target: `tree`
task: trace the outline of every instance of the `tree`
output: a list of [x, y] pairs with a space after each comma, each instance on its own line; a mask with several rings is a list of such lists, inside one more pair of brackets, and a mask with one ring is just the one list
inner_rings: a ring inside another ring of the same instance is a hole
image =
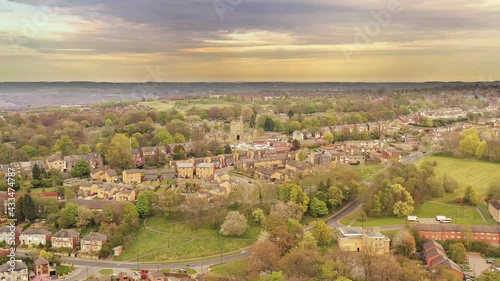
[[484, 156], [487, 149], [488, 145], [486, 141], [481, 141], [477, 147], [475, 153], [476, 157], [481, 158]]
[[404, 255], [408, 257], [413, 253], [415, 249], [416, 243], [414, 236], [406, 229], [401, 229], [396, 235], [393, 240], [393, 245], [399, 249], [402, 253]]
[[[349, 269], [345, 264], [340, 261], [336, 261], [330, 259], [326, 261], [318, 266], [318, 275], [315, 279], [315, 281], [327, 281], [350, 280], [345, 277], [343, 277], [343, 275], [347, 275], [349, 271]], [[346, 279], [341, 279], [341, 278], [345, 278]]]
[[80, 144], [78, 148], [77, 153], [81, 155], [86, 155], [92, 152], [91, 151], [91, 150], [89, 145], [85, 144]]
[[463, 243], [453, 243], [449, 248], [449, 255], [452, 260], [459, 264], [461, 264], [465, 262], [466, 261], [467, 253], [465, 247]]
[[231, 154], [232, 152], [231, 146], [229, 144], [225, 144], [224, 149], [224, 154]]
[[59, 216], [57, 220], [57, 224], [62, 228], [69, 228], [73, 226], [77, 223], [78, 219], [78, 207], [76, 204], [72, 203], [68, 203], [65, 207], [66, 208], [62, 209], [59, 213]]
[[496, 281], [500, 280], [500, 272], [496, 271], [485, 270], [480, 276], [475, 279], [478, 281]]
[[331, 243], [333, 239], [333, 237], [332, 230], [326, 225], [325, 221], [321, 220], [317, 221], [315, 221], [311, 223], [311, 232], [314, 237], [319, 245], [326, 245]]
[[26, 220], [26, 218], [24, 214], [24, 207], [23, 209], [24, 201], [24, 196], [20, 196], [16, 201], [15, 210], [15, 217], [18, 221], [22, 222]]
[[295, 138], [292, 142], [292, 150], [296, 150], [300, 149], [301, 145], [300, 141], [296, 139]]
[[342, 190], [339, 188], [335, 186], [330, 186], [327, 191], [328, 203], [331, 207], [335, 207], [340, 206], [345, 198]]
[[78, 216], [76, 226], [84, 228], [93, 223], [93, 220], [95, 216], [94, 212], [89, 209], [85, 207], [78, 207]]
[[137, 227], [138, 225], [139, 214], [138, 209], [134, 204], [130, 202], [126, 202], [124, 205], [123, 212], [123, 222], [133, 227]]
[[178, 144], [177, 146], [176, 144], [173, 150], [173, 159], [176, 160], [183, 160], [187, 158], [187, 156], [186, 151], [183, 145]]
[[406, 190], [405, 190], [403, 186], [399, 184], [394, 184], [390, 186], [392, 190], [392, 198], [394, 199], [395, 203], [393, 209], [393, 214], [397, 215], [399, 217], [408, 215], [412, 213], [414, 209], [414, 201], [410, 193]]
[[24, 195], [24, 201], [22, 205], [22, 208], [24, 216], [27, 220], [32, 221], [35, 219], [36, 215], [35, 203], [31, 196], [29, 194], [25, 194], [27, 195]]
[[252, 250], [248, 260], [247, 270], [251, 272], [258, 272], [276, 270], [278, 267], [278, 263], [281, 255], [280, 250], [275, 243], [268, 240], [266, 241], [259, 241], [252, 245]]
[[226, 236], [229, 235], [234, 235], [238, 236], [243, 234], [246, 230], [248, 228], [248, 224], [245, 216], [242, 214], [236, 211], [232, 211], [227, 214], [227, 215], [224, 222], [221, 227], [220, 232], [221, 234]]
[[90, 174], [90, 163], [84, 160], [78, 160], [75, 164], [71, 171], [71, 175], [74, 177], [79, 177], [86, 176]]
[[57, 140], [52, 148], [52, 152], [55, 153], [59, 152], [60, 153], [64, 156], [72, 154], [74, 152], [75, 148], [73, 141], [69, 136], [65, 135], [61, 137], [61, 138]]
[[282, 272], [280, 271], [274, 271], [268, 272], [270, 271], [264, 271], [266, 272], [262, 272], [259, 274], [259, 278], [258, 281], [283, 281], [285, 280]]
[[252, 216], [253, 216], [255, 222], [259, 224], [262, 224], [265, 218], [265, 215], [263, 210], [259, 208], [257, 208], [252, 212]]
[[151, 192], [142, 192], [138, 195], [137, 202], [137, 209], [139, 216], [143, 218], [148, 217], [151, 213]]
[[478, 205], [480, 201], [479, 198], [479, 197], [476, 191], [471, 185], [467, 186], [464, 196], [464, 198], [465, 202], [471, 205]]
[[478, 147], [480, 144], [480, 140], [477, 132], [473, 132], [473, 133], [466, 135], [459, 143], [459, 151], [465, 156], [472, 156], [476, 155], [476, 151]]
[[302, 207], [301, 207], [297, 204], [293, 202], [283, 203], [285, 202], [278, 201], [278, 202], [274, 204], [271, 208], [270, 213], [270, 215], [273, 215], [278, 216], [282, 218], [287, 219], [291, 218], [299, 221], [302, 219], [303, 215]]
[[334, 135], [330, 132], [326, 132], [325, 134], [324, 132], [323, 139], [324, 141], [328, 143], [333, 143], [334, 139]]
[[309, 213], [314, 217], [322, 216], [328, 214], [328, 209], [326, 203], [322, 201], [317, 198], [313, 198], [310, 203], [309, 208]]
[[318, 274], [317, 265], [321, 258], [320, 254], [316, 251], [308, 249], [304, 249], [298, 248], [291, 251], [284, 256], [280, 261], [281, 267], [283, 271], [287, 278], [293, 280], [293, 278], [297, 278], [294, 280], [310, 280]]
[[292, 202], [297, 204], [301, 209], [303, 213], [307, 210], [309, 201], [309, 197], [307, 195], [299, 185], [293, 184], [287, 184], [280, 188], [279, 195], [280, 200], [284, 201], [285, 202]]
[[271, 131], [271, 132], [275, 130], [275, 123], [273, 119], [267, 116], [264, 122], [263, 129], [268, 132]]
[[35, 180], [41, 180], [42, 173], [40, 167], [39, 168], [38, 164], [34, 164], [32, 170], [32, 178]]
[[175, 133], [175, 135], [173, 137], [174, 142], [177, 143], [184, 143], [186, 142], [186, 138], [183, 134], [179, 133]]
[[120, 168], [122, 170], [128, 169], [134, 167], [133, 156], [132, 158], [130, 139], [126, 135], [122, 134], [117, 134], [112, 137], [110, 144], [106, 147], [104, 156], [106, 160], [114, 167]]

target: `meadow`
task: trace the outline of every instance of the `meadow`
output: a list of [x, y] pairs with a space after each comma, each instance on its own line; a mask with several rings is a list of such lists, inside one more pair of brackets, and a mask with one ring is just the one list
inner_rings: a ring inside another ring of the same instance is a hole
[[456, 180], [461, 187], [453, 193], [434, 200], [440, 202], [449, 202], [456, 198], [463, 197], [466, 187], [470, 185], [475, 188], [480, 198], [482, 204], [486, 204], [482, 199], [487, 196], [489, 186], [491, 183], [500, 181], [500, 164], [472, 159], [461, 159], [434, 155], [432, 156], [428, 156], [418, 161], [416, 165], [420, 165], [425, 161], [434, 161], [438, 164], [433, 168], [438, 179], [441, 179], [446, 175]]

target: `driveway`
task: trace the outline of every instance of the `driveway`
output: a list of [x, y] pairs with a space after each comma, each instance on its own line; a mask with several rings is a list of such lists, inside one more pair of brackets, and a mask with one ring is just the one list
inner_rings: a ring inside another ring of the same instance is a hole
[[471, 268], [474, 272], [475, 276], [479, 276], [483, 271], [492, 269], [491, 268], [491, 264], [490, 266], [486, 261], [484, 257], [483, 257], [478, 253], [473, 253], [469, 252], [468, 254], [469, 262]]

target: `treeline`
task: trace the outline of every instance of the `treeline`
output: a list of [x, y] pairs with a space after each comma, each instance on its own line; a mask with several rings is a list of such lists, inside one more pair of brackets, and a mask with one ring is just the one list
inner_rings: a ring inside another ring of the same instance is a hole
[[500, 136], [493, 131], [486, 130], [480, 132], [475, 127], [459, 132], [450, 132], [443, 134], [443, 141], [437, 149], [440, 154], [463, 158], [476, 158], [496, 162], [500, 162]]
[[414, 210], [414, 206], [424, 202], [432, 198], [437, 198], [441, 197], [447, 193], [453, 193], [459, 186], [455, 180], [447, 176], [440, 180], [436, 178], [434, 170], [435, 162], [425, 161], [420, 168], [412, 164], [406, 165], [399, 163], [395, 163], [388, 169], [376, 177], [370, 189], [364, 197], [364, 209], [367, 214], [372, 217], [397, 215], [398, 216], [405, 216], [411, 214]]

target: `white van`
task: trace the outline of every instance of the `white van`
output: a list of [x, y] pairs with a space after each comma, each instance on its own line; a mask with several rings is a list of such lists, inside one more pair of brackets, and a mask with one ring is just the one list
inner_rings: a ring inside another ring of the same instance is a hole
[[417, 216], [408, 216], [407, 218], [407, 222], [408, 221], [418, 222], [419, 220]]
[[440, 221], [442, 223], [451, 223], [452, 221], [452, 219], [450, 218], [446, 218]]

